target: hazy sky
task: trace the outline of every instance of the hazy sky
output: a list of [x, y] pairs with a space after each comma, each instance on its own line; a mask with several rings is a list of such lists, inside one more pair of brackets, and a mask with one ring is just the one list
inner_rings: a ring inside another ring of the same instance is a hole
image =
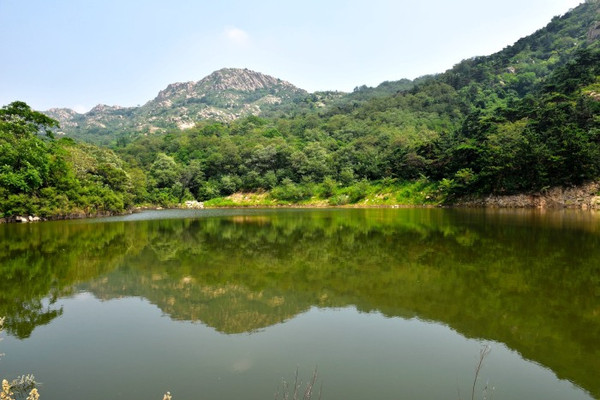
[[493, 53], [546, 25], [554, 15], [562, 15], [583, 0], [304, 0], [300, 1], [266, 0], [0, 0], [0, 106], [21, 99], [40, 111], [54, 107], [69, 107], [84, 112], [97, 104], [132, 106], [145, 103], [170, 83], [197, 80], [222, 67], [242, 67], [279, 77], [309, 91], [322, 90], [350, 91], [361, 84], [375, 86], [384, 81], [415, 77], [444, 71], [465, 58]]

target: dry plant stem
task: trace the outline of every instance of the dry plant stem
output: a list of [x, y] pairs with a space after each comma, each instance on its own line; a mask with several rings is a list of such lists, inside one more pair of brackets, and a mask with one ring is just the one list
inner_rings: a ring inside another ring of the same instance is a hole
[[[281, 390], [278, 388], [274, 396], [275, 400], [279, 400], [281, 395], [282, 400], [311, 400], [314, 393], [314, 386], [318, 377], [317, 367], [313, 372], [311, 379], [307, 382], [304, 390], [302, 390], [303, 383], [299, 377], [299, 369], [297, 368], [295, 372], [294, 385], [292, 390], [289, 384], [286, 380], [282, 380]], [[319, 392], [319, 399], [321, 398], [322, 388], [322, 382], [321, 384], [321, 388]]]
[[480, 371], [483, 365], [483, 362], [486, 356], [491, 352], [491, 348], [488, 344], [484, 345], [480, 351], [480, 354], [479, 361], [476, 368], [474, 380], [472, 388], [472, 393], [471, 400], [475, 400], [475, 394], [474, 396], [476, 383], [478, 379]]
[[312, 398], [313, 388], [317, 378], [317, 368], [314, 369], [312, 377], [310, 381], [307, 385], [304, 395], [303, 400], [309, 400]]
[[293, 400], [298, 400], [298, 390], [301, 384], [302, 383], [298, 381], [298, 377], [299, 371], [298, 366], [296, 369], [295, 376], [294, 391], [293, 396]]

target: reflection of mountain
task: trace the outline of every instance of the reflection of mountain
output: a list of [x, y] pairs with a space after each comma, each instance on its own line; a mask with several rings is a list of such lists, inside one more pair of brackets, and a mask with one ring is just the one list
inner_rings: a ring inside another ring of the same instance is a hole
[[141, 296], [151, 301], [172, 318], [178, 320], [200, 321], [223, 333], [231, 334], [255, 331], [284, 321], [304, 311], [298, 303], [305, 304], [304, 308], [311, 304], [310, 299], [305, 299], [301, 302], [294, 298], [293, 292], [288, 298], [274, 293], [269, 290], [255, 292], [242, 285], [230, 284], [216, 285], [206, 285], [190, 276], [184, 276], [180, 278], [153, 272], [150, 276], [140, 275], [138, 271], [125, 270], [113, 271], [107, 278], [82, 286], [102, 299], [109, 299], [125, 295], [134, 295]]
[[[569, 379], [598, 396], [600, 388], [596, 373], [600, 368], [600, 298], [600, 239], [597, 220], [576, 221], [577, 214], [533, 215], [525, 218], [511, 214], [491, 214], [446, 210], [349, 210], [305, 211], [294, 212], [252, 212], [256, 215], [188, 220], [161, 220], [124, 223], [68, 225], [58, 240], [73, 256], [56, 253], [44, 262], [61, 289], [70, 283], [85, 282], [78, 286], [93, 292], [99, 297], [144, 296], [173, 318], [202, 322], [224, 333], [253, 331], [288, 319], [312, 306], [355, 306], [364, 311], [377, 310], [389, 316], [416, 317], [444, 323], [466, 336], [501, 341], [531, 359], [552, 368], [559, 377]], [[33, 243], [27, 251], [16, 242], [13, 256], [29, 253], [32, 261], [41, 250]]]

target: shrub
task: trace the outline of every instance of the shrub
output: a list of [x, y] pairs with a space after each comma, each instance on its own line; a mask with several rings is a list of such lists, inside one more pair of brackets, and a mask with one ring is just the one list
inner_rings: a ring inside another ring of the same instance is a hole
[[271, 191], [271, 195], [274, 199], [291, 202], [298, 202], [310, 198], [312, 195], [312, 188], [308, 185], [302, 185], [294, 183], [288, 178], [283, 180], [282, 185], [275, 188]]
[[368, 194], [369, 184], [367, 180], [364, 179], [351, 186], [347, 187], [344, 191], [346, 195], [347, 195], [349, 199], [349, 203], [356, 203], [365, 198]]

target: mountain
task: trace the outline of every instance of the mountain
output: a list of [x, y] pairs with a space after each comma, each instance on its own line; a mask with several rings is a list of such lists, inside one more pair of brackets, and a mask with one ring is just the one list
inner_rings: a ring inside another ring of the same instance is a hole
[[506, 93], [512, 92], [520, 97], [532, 92], [540, 82], [557, 68], [572, 60], [575, 52], [583, 48], [597, 47], [600, 28], [600, 0], [588, 0], [582, 4], [561, 16], [554, 17], [549, 24], [530, 35], [519, 40], [515, 43], [492, 55], [475, 57], [463, 61], [441, 75], [440, 79], [457, 89], [465, 88], [474, 83], [484, 84], [488, 88]]
[[[19, 101], [0, 110], [0, 182], [0, 215], [67, 215], [76, 211], [85, 214], [123, 210], [138, 204], [177, 205], [188, 199], [228, 205], [218, 198], [242, 192], [259, 193], [265, 205], [314, 202], [341, 205], [375, 200], [392, 204], [454, 203], [471, 196], [548, 193], [549, 188], [579, 186], [600, 179], [600, 0], [589, 0], [564, 15], [554, 18], [547, 26], [492, 55], [464, 60], [446, 72], [412, 81], [386, 82], [374, 88], [358, 87], [353, 93], [323, 92], [310, 94], [278, 79], [246, 70], [225, 68], [199, 81], [171, 85], [142, 107], [125, 108], [100, 105], [84, 115], [65, 109], [51, 111], [62, 122], [63, 132], [80, 139], [111, 145], [114, 153], [70, 140], [51, 141], [41, 137], [56, 124]], [[196, 124], [194, 129], [177, 131]], [[173, 134], [146, 134], [167, 131]]]
[[274, 77], [246, 69], [226, 68], [216, 71], [199, 81], [175, 83], [169, 85], [152, 100], [140, 107], [127, 107], [99, 105], [83, 115], [72, 110], [63, 108], [49, 109], [45, 114], [59, 121], [61, 125], [61, 133], [71, 136], [90, 139], [90, 135], [99, 136], [138, 132], [149, 133], [170, 129], [183, 129], [192, 127], [200, 120], [213, 120], [225, 122], [249, 115], [262, 115], [269, 112], [273, 113], [276, 108], [299, 102], [308, 96], [308, 92], [298, 88], [290, 83]]
[[[61, 123], [61, 133], [88, 141], [107, 144], [119, 136], [131, 134], [161, 132], [171, 129], [183, 129], [192, 127], [201, 120], [227, 122], [249, 115], [266, 117], [293, 116], [316, 111], [321, 114], [350, 114], [366, 103], [371, 113], [374, 105], [379, 108], [400, 93], [411, 92], [419, 97], [430, 96], [437, 88], [432, 88], [431, 82], [447, 84], [457, 92], [461, 103], [448, 112], [448, 106], [441, 114], [451, 115], [468, 114], [471, 107], [490, 110], [511, 98], [520, 98], [532, 92], [556, 69], [570, 61], [575, 51], [582, 48], [596, 46], [600, 33], [599, 0], [589, 0], [564, 15], [555, 17], [547, 26], [492, 55], [475, 57], [462, 61], [446, 72], [409, 81], [405, 79], [393, 82], [385, 82], [374, 88], [359, 85], [353, 93], [323, 92], [310, 94], [285, 81], [246, 69], [227, 68], [216, 71], [199, 81], [170, 84], [154, 98], [141, 107], [126, 107], [99, 105], [83, 115], [68, 109], [51, 109], [45, 113]], [[408, 110], [414, 114], [424, 110]]]

